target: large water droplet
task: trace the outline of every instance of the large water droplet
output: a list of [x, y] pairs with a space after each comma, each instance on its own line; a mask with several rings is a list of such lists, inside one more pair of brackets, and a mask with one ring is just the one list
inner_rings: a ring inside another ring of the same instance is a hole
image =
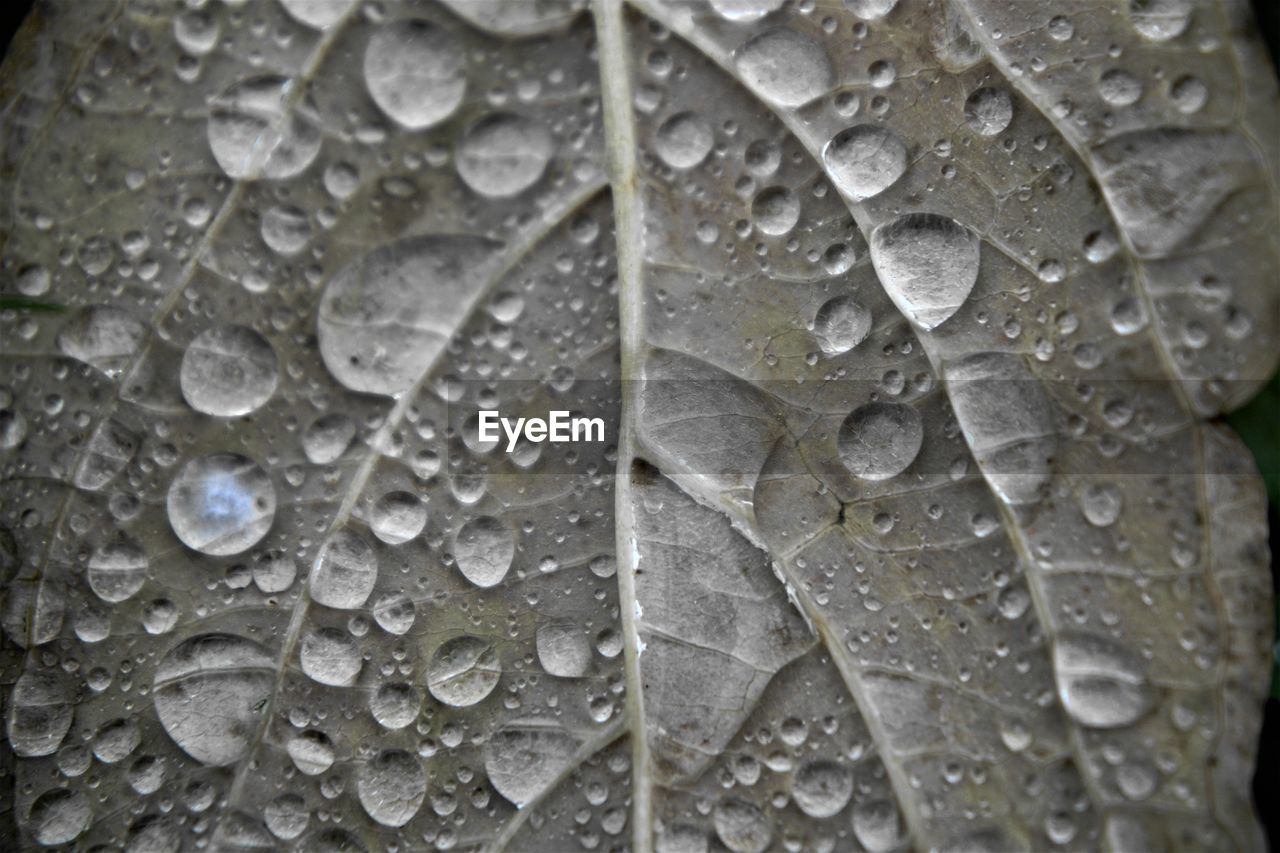
[[514, 538], [510, 528], [497, 518], [483, 515], [466, 523], [456, 534], [453, 551], [460, 572], [472, 583], [481, 587], [493, 587], [504, 578], [511, 565], [515, 550]]
[[560, 677], [571, 678], [579, 677], [585, 674], [590, 665], [591, 657], [591, 645], [588, 637], [579, 627], [569, 624], [548, 624], [538, 627], [536, 634], [536, 648], [540, 664], [549, 674]]
[[295, 255], [305, 247], [311, 236], [311, 227], [305, 211], [298, 207], [290, 205], [276, 205], [263, 214], [260, 229], [261, 236], [268, 247], [277, 253], [287, 257]]
[[481, 119], [468, 129], [458, 145], [456, 164], [460, 177], [476, 192], [487, 197], [502, 198], [514, 196], [532, 186], [542, 175], [551, 159], [554, 143], [551, 134], [542, 123], [534, 119], [510, 113], [495, 113]]
[[486, 744], [484, 750], [484, 767], [494, 788], [504, 797], [519, 807], [531, 801], [551, 785], [570, 762], [579, 745], [578, 740], [560, 727], [538, 721], [512, 724], [495, 733]]
[[57, 346], [63, 354], [92, 366], [112, 377], [118, 376], [139, 346], [145, 334], [143, 325], [130, 314], [119, 308], [97, 305], [80, 309], [64, 324], [57, 337]]
[[52, 754], [60, 746], [72, 723], [74, 712], [72, 685], [61, 673], [52, 670], [26, 671], [18, 679], [12, 690], [9, 701], [8, 726], [9, 742], [14, 752], [21, 757], [34, 757]]
[[827, 818], [839, 813], [851, 799], [853, 791], [853, 776], [850, 769], [832, 760], [820, 759], [806, 763], [795, 774], [792, 785], [793, 797], [797, 805], [805, 814], [815, 818]]
[[747, 23], [755, 21], [780, 8], [785, 0], [710, 0], [710, 5], [720, 16], [727, 20], [740, 23]]
[[382, 685], [370, 700], [370, 711], [375, 720], [383, 727], [392, 730], [398, 730], [412, 723], [417, 716], [421, 703], [421, 696], [411, 685], [401, 682], [393, 682]]
[[124, 534], [119, 534], [116, 538], [104, 544], [95, 551], [88, 561], [88, 581], [91, 588], [98, 597], [110, 603], [121, 602], [131, 597], [139, 591], [146, 580], [149, 562], [146, 554], [138, 543]]
[[1161, 42], [1170, 40], [1182, 34], [1189, 24], [1193, 6], [1192, 0], [1130, 0], [1129, 13], [1135, 30], [1144, 37], [1151, 40]]
[[690, 169], [700, 164], [711, 151], [714, 140], [713, 132], [708, 120], [692, 112], [681, 112], [667, 119], [658, 129], [654, 138], [655, 151], [666, 164], [676, 169]]
[[568, 24], [586, 4], [586, 0], [539, 0], [532, 2], [525, 0], [439, 0], [460, 17], [482, 30], [498, 35], [511, 36], [528, 36], [550, 32]]
[[717, 836], [733, 853], [762, 853], [767, 849], [772, 838], [773, 831], [769, 821], [761, 810], [753, 804], [735, 798], [722, 801], [716, 807], [713, 814], [713, 821]]
[[860, 124], [841, 131], [828, 142], [822, 152], [823, 161], [832, 180], [838, 189], [856, 201], [861, 201], [879, 194], [899, 180], [906, 170], [908, 163], [908, 152], [906, 146], [896, 134], [884, 127], [870, 124]]
[[445, 642], [433, 655], [427, 673], [427, 686], [432, 695], [441, 702], [457, 707], [474, 705], [484, 699], [497, 685], [501, 672], [496, 653], [489, 643], [477, 637], [461, 636]]
[[270, 344], [258, 332], [243, 326], [227, 325], [210, 328], [195, 338], [184, 353], [180, 373], [180, 385], [184, 398], [197, 411], [220, 417], [233, 417], [251, 413], [267, 402], [275, 391], [278, 380], [276, 355]]
[[858, 301], [848, 296], [837, 296], [824, 303], [817, 312], [814, 322], [814, 333], [820, 347], [825, 354], [832, 356], [842, 354], [854, 348], [864, 340], [871, 330], [872, 318], [870, 311]]
[[81, 790], [55, 788], [40, 795], [32, 805], [27, 823], [28, 830], [39, 844], [47, 846], [66, 844], [74, 840], [89, 827], [92, 816], [92, 808], [88, 798]]
[[361, 768], [357, 778], [357, 792], [361, 804], [370, 817], [384, 826], [399, 827], [407, 823], [419, 810], [425, 798], [427, 784], [426, 775], [419, 762], [414, 756], [403, 750], [394, 749], [383, 751]]
[[276, 508], [276, 495], [268, 475], [251, 459], [235, 453], [215, 453], [188, 461], [173, 480], [167, 496], [168, 517], [175, 534], [188, 547], [209, 555], [223, 556], [242, 552], [263, 539], [272, 524]]
[[345, 267], [328, 283], [319, 311], [317, 324], [321, 354], [329, 371], [348, 388], [363, 393], [396, 394], [409, 388], [440, 354], [466, 314], [472, 291], [490, 275], [498, 244], [483, 239], [453, 235], [410, 238], [377, 249]]
[[317, 112], [309, 97], [299, 97], [295, 92], [296, 80], [273, 75], [257, 77], [234, 84], [213, 100], [207, 133], [214, 157], [227, 175], [235, 179], [284, 179], [298, 174], [310, 165], [320, 150], [322, 138], [318, 125]]
[[461, 46], [454, 36], [424, 20], [404, 20], [381, 27], [370, 39], [364, 55], [364, 77], [373, 101], [392, 119], [409, 129], [422, 129], [437, 124], [452, 115], [461, 103], [466, 89], [465, 56]]
[[218, 766], [230, 765], [244, 756], [255, 738], [276, 678], [274, 657], [266, 648], [254, 641], [229, 634], [214, 633], [201, 635], [182, 642], [167, 653], [156, 670], [152, 691], [156, 712], [166, 732], [183, 751], [204, 764]]
[[341, 413], [332, 413], [318, 418], [309, 425], [303, 433], [302, 442], [303, 451], [309, 461], [317, 465], [326, 465], [339, 459], [349, 446], [355, 435], [356, 429], [354, 422], [348, 415]]
[[957, 419], [986, 479], [1001, 499], [1009, 504], [1030, 504], [1038, 501], [1052, 476], [1051, 461], [1058, 446], [1053, 409], [1041, 381], [1029, 368], [1026, 360], [1014, 354], [994, 352], [975, 354], [947, 364], [945, 374]]
[[332, 686], [347, 686], [353, 684], [361, 668], [360, 652], [353, 638], [348, 634], [335, 628], [324, 627], [308, 631], [301, 641], [300, 660], [301, 669], [308, 677], [319, 683]]
[[835, 77], [829, 57], [822, 46], [809, 37], [790, 29], [774, 28], [752, 38], [737, 51], [735, 59], [736, 69], [747, 84], [766, 98], [783, 107], [800, 106], [826, 93], [833, 84]]
[[896, 305], [915, 323], [926, 330], [932, 330], [953, 315], [963, 304], [976, 282], [979, 268], [979, 241], [971, 232], [950, 218], [928, 213], [906, 214], [874, 230], [870, 246], [870, 255], [879, 278]]
[[897, 807], [891, 801], [881, 800], [860, 799], [854, 806], [852, 825], [856, 839], [870, 853], [885, 853], [898, 847], [903, 839], [904, 832]]
[[989, 137], [997, 135], [1005, 130], [1012, 120], [1013, 108], [1012, 100], [1007, 90], [995, 88], [980, 88], [972, 93], [966, 100], [964, 111], [967, 125], [980, 135]]
[[413, 600], [407, 595], [403, 593], [396, 593], [380, 598], [373, 608], [374, 617], [379, 626], [391, 634], [402, 635], [408, 632], [416, 620], [416, 610]]
[[313, 28], [322, 30], [334, 25], [358, 0], [279, 0], [287, 13], [297, 21]]
[[845, 5], [857, 16], [865, 20], [875, 20], [883, 17], [896, 7], [898, 0], [844, 0]]
[[781, 236], [791, 231], [798, 222], [801, 210], [800, 200], [788, 187], [768, 187], [756, 195], [752, 203], [752, 215], [756, 228], [762, 233], [772, 236]]
[[1111, 640], [1099, 636], [1072, 633], [1059, 637], [1054, 646], [1054, 665], [1060, 698], [1069, 714], [1083, 725], [1099, 728], [1113, 728], [1131, 725], [1144, 716], [1153, 705], [1154, 698], [1142, 664], [1133, 653]]
[[336, 759], [336, 750], [327, 735], [317, 730], [306, 730], [287, 742], [286, 751], [299, 771], [308, 776], [316, 776], [324, 773], [332, 766]]
[[840, 457], [845, 466], [859, 478], [875, 481], [890, 479], [908, 468], [919, 453], [923, 439], [923, 425], [919, 413], [911, 406], [899, 403], [873, 402], [860, 407], [850, 414], [843, 422], [838, 433], [837, 446]]
[[382, 495], [374, 504], [370, 511], [369, 524], [376, 537], [389, 545], [398, 545], [413, 540], [423, 529], [427, 519], [427, 508], [416, 495], [409, 492], [396, 490]]
[[1106, 527], [1115, 523], [1121, 514], [1122, 500], [1119, 491], [1114, 485], [1107, 483], [1093, 483], [1086, 486], [1080, 493], [1079, 499], [1082, 512], [1090, 523], [1098, 527]]
[[327, 541], [319, 554], [310, 585], [311, 597], [320, 604], [338, 609], [353, 609], [363, 606], [375, 586], [378, 575], [378, 561], [373, 548], [360, 535], [347, 527], [338, 531]]

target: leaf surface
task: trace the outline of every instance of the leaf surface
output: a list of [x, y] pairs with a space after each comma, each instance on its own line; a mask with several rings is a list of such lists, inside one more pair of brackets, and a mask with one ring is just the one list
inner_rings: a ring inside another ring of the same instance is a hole
[[[1249, 789], [1272, 640], [1264, 491], [1247, 450], [1213, 416], [1241, 405], [1274, 371], [1279, 320], [1276, 89], [1245, 17], [1233, 4], [711, 0], [450, 0], [404, 4], [287, 0], [180, 7], [49, 1], [34, 11], [3, 64], [3, 391], [0, 568], [4, 572], [5, 836], [18, 846], [110, 844], [128, 849], [842, 849], [1261, 849]], [[532, 419], [557, 410], [603, 420], [606, 441], [562, 444], [482, 436], [479, 411]]]

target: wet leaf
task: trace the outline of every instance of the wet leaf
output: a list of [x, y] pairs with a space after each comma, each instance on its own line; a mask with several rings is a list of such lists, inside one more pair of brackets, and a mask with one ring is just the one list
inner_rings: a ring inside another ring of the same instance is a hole
[[[1244, 16], [1204, 4], [717, 0], [454, 0], [378, 4], [349, 0], [280, 0], [168, 5], [47, 0], [36, 7], [0, 68], [5, 289], [0, 306], [0, 552], [6, 733], [0, 835], [17, 847], [575, 850], [1262, 848], [1248, 790], [1272, 645], [1265, 492], [1247, 449], [1215, 417], [1243, 405], [1272, 374], [1279, 349], [1276, 86]], [[558, 411], [603, 420], [604, 442], [495, 441], [481, 431], [481, 410], [530, 419]]]

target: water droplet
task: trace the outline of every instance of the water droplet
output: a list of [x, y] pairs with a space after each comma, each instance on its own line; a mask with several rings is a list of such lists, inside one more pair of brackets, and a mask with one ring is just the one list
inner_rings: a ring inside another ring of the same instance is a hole
[[336, 751], [328, 736], [318, 730], [307, 730], [288, 741], [286, 751], [300, 772], [309, 776], [316, 776], [324, 773], [332, 766], [336, 759]]
[[416, 609], [412, 600], [405, 593], [396, 593], [380, 598], [373, 608], [374, 617], [378, 625], [391, 634], [400, 635], [406, 634], [414, 624], [416, 617]]
[[138, 543], [124, 534], [118, 534], [116, 538], [98, 548], [88, 560], [88, 581], [91, 588], [98, 597], [107, 602], [116, 603], [130, 598], [140, 590], [147, 578], [149, 563], [146, 554]]
[[875, 20], [883, 17], [896, 7], [898, 0], [845, 0], [845, 5], [856, 15], [865, 20]]
[[8, 450], [17, 447], [25, 440], [28, 430], [27, 422], [22, 413], [0, 408], [0, 449]]
[[1121, 514], [1122, 503], [1119, 491], [1112, 484], [1090, 484], [1080, 492], [1080, 504], [1083, 514], [1090, 523], [1099, 527], [1106, 527], [1115, 523]]
[[293, 583], [296, 578], [297, 570], [296, 564], [292, 557], [281, 551], [268, 551], [257, 556], [254, 561], [252, 572], [254, 582], [263, 593], [274, 594], [286, 591]]
[[266, 535], [274, 519], [276, 507], [276, 496], [270, 478], [253, 460], [238, 454], [221, 452], [197, 458], [186, 463], [172, 482], [167, 497], [168, 518], [176, 535], [188, 547], [209, 555], [222, 556], [239, 553], [254, 545]]
[[1121, 69], [1113, 69], [1104, 73], [1099, 80], [1099, 93], [1103, 100], [1114, 106], [1123, 106], [1133, 104], [1142, 96], [1143, 88], [1141, 82], [1130, 73]]
[[1050, 19], [1047, 25], [1047, 30], [1050, 37], [1056, 41], [1063, 42], [1071, 39], [1074, 34], [1074, 26], [1070, 19], [1059, 15]]
[[459, 636], [445, 643], [433, 655], [427, 674], [427, 686], [432, 695], [440, 701], [452, 706], [461, 707], [473, 705], [484, 699], [497, 685], [501, 672], [496, 653], [489, 643], [479, 638], [470, 636]]
[[401, 491], [392, 491], [381, 496], [371, 509], [370, 518], [370, 528], [380, 540], [390, 545], [398, 545], [413, 539], [423, 530], [427, 519], [427, 511], [425, 505], [412, 493]]
[[710, 0], [710, 4], [714, 11], [726, 20], [739, 23], [747, 23], [755, 21], [780, 8], [785, 0]]
[[275, 392], [278, 380], [276, 355], [270, 344], [255, 331], [244, 326], [226, 325], [209, 328], [194, 339], [184, 352], [180, 372], [180, 385], [184, 398], [197, 411], [220, 417], [241, 416], [255, 411], [267, 402]]
[[1003, 89], [993, 88], [980, 88], [972, 93], [966, 100], [964, 111], [967, 125], [978, 134], [988, 137], [997, 135], [1005, 130], [1011, 122], [1013, 113], [1013, 104], [1009, 93]]
[[402, 240], [376, 249], [343, 268], [327, 285], [317, 323], [321, 354], [329, 371], [346, 387], [362, 393], [397, 394], [409, 388], [442, 351], [468, 310], [469, 298], [479, 282], [486, 280], [495, 258], [497, 244], [480, 238], [433, 235]]
[[361, 659], [359, 650], [353, 638], [348, 634], [335, 628], [324, 627], [309, 630], [301, 641], [300, 663], [303, 673], [318, 683], [333, 686], [348, 686], [354, 683], [361, 669]]
[[355, 4], [358, 0], [279, 0], [287, 13], [301, 24], [320, 30], [327, 29], [344, 16]]
[[50, 289], [52, 278], [50, 273], [45, 267], [37, 265], [29, 265], [20, 270], [16, 278], [16, 285], [19, 292], [26, 296], [35, 297], [43, 295]]
[[787, 187], [769, 187], [756, 195], [752, 203], [752, 216], [758, 230], [766, 235], [779, 236], [786, 234], [792, 230], [798, 222], [801, 210], [800, 202], [796, 195]]
[[347, 414], [334, 413], [319, 417], [308, 426], [303, 435], [302, 444], [304, 453], [309, 461], [317, 465], [326, 465], [339, 459], [349, 446], [355, 435], [356, 429], [354, 422]]
[[714, 808], [713, 821], [716, 833], [722, 843], [734, 853], [762, 853], [767, 849], [772, 838], [773, 830], [766, 816], [753, 804], [736, 798], [722, 801]]
[[88, 798], [83, 792], [76, 790], [55, 788], [40, 795], [32, 805], [27, 823], [28, 830], [39, 844], [47, 846], [66, 844], [74, 840], [89, 827], [92, 816], [92, 808]]
[[1187, 75], [1179, 78], [1170, 87], [1170, 98], [1176, 108], [1184, 114], [1191, 114], [1197, 112], [1204, 107], [1208, 99], [1208, 87], [1203, 81], [1196, 77]]
[[1192, 11], [1192, 0], [1130, 0], [1129, 13], [1135, 30], [1142, 36], [1151, 40], [1161, 42], [1170, 40], [1182, 34], [1188, 27]]
[[278, 838], [284, 840], [291, 840], [297, 837], [305, 830], [310, 818], [310, 812], [304, 799], [300, 795], [287, 793], [279, 796], [266, 805], [263, 811], [264, 822], [271, 833]]
[[712, 128], [705, 118], [690, 112], [681, 112], [668, 119], [658, 128], [654, 140], [654, 147], [660, 158], [669, 166], [679, 169], [690, 169], [700, 164], [711, 151], [714, 140]]
[[1117, 786], [1125, 797], [1130, 800], [1139, 801], [1149, 798], [1155, 791], [1158, 785], [1158, 776], [1154, 768], [1142, 761], [1132, 761], [1118, 767], [1115, 774]]
[[495, 733], [486, 744], [484, 750], [484, 767], [494, 788], [504, 797], [518, 807], [524, 806], [553, 784], [561, 772], [570, 762], [579, 744], [573, 736], [559, 727], [535, 721], [512, 724]]
[[885, 800], [860, 799], [855, 805], [853, 813], [852, 823], [854, 834], [859, 843], [870, 853], [885, 853], [898, 847], [903, 839], [904, 832], [897, 808], [892, 802]]
[[797, 107], [825, 94], [834, 83], [835, 75], [829, 58], [823, 47], [809, 37], [790, 29], [773, 28], [752, 38], [737, 51], [735, 65], [744, 82], [769, 100], [783, 107]]
[[398, 730], [412, 723], [417, 716], [421, 701], [421, 697], [411, 685], [401, 682], [395, 682], [381, 685], [370, 701], [370, 711], [374, 718], [382, 727], [392, 730]]
[[544, 670], [554, 676], [569, 678], [580, 677], [586, 673], [590, 665], [592, 651], [589, 639], [580, 628], [569, 624], [550, 624], [540, 626], [536, 633], [536, 647], [539, 661]]
[[840, 191], [856, 201], [862, 201], [875, 196], [887, 189], [900, 179], [908, 166], [908, 151], [901, 139], [889, 129], [870, 124], [860, 124], [840, 131], [825, 146], [822, 153], [823, 161], [832, 180]]
[[453, 551], [460, 572], [472, 583], [481, 587], [493, 587], [504, 578], [511, 565], [515, 551], [514, 537], [511, 530], [501, 520], [488, 516], [482, 516], [466, 523], [455, 536]]
[[460, 17], [484, 31], [498, 35], [513, 36], [529, 36], [551, 32], [568, 24], [585, 4], [584, 0], [540, 0], [536, 2], [514, 0], [440, 0], [443, 4]]
[[1141, 663], [1129, 650], [1108, 639], [1094, 635], [1068, 634], [1059, 637], [1054, 646], [1054, 665], [1059, 695], [1068, 713], [1082, 725], [1099, 728], [1113, 728], [1131, 725], [1143, 717], [1153, 705], [1152, 692]]
[[9, 701], [8, 726], [9, 741], [14, 752], [21, 757], [34, 757], [52, 754], [58, 749], [70, 728], [74, 714], [72, 685], [59, 673], [51, 670], [26, 671], [18, 679], [12, 690]]
[[920, 415], [913, 407], [901, 403], [873, 402], [860, 407], [850, 414], [841, 425], [837, 440], [838, 451], [843, 464], [859, 478], [875, 481], [890, 479], [908, 468], [919, 453], [923, 439], [923, 427]]
[[318, 154], [322, 141], [316, 109], [309, 96], [300, 97], [295, 94], [296, 80], [275, 75], [257, 77], [234, 84], [213, 100], [207, 133], [212, 152], [223, 171], [233, 179], [283, 179], [299, 174], [308, 167]]
[[311, 228], [305, 211], [293, 205], [278, 205], [269, 209], [262, 217], [260, 232], [264, 242], [275, 252], [286, 257], [295, 255], [305, 247], [311, 236]]
[[468, 129], [459, 143], [456, 158], [458, 172], [467, 185], [483, 196], [501, 198], [514, 196], [529, 188], [540, 179], [550, 162], [554, 144], [551, 134], [542, 123], [534, 119], [510, 113], [495, 113], [481, 119]]
[[361, 768], [357, 780], [357, 791], [360, 802], [367, 814], [381, 825], [398, 828], [408, 823], [419, 810], [425, 798], [427, 783], [426, 775], [418, 760], [408, 752], [394, 749], [383, 751]]
[[338, 609], [353, 609], [363, 606], [375, 586], [378, 575], [378, 562], [374, 550], [364, 538], [348, 527], [335, 532], [320, 550], [310, 584], [311, 597], [320, 604]]
[[257, 734], [276, 680], [275, 660], [271, 652], [257, 642], [230, 634], [212, 633], [191, 638], [174, 647], [164, 657], [155, 673], [152, 695], [157, 714], [166, 732], [184, 752], [206, 765], [223, 766], [232, 764], [244, 757]]
[[174, 37], [184, 51], [194, 56], [203, 56], [214, 49], [220, 34], [220, 25], [216, 18], [202, 11], [191, 10], [179, 15], [174, 19]]
[[876, 228], [872, 235], [870, 253], [878, 276], [895, 303], [915, 323], [926, 330], [934, 329], [958, 311], [976, 283], [979, 266], [979, 242], [974, 234], [951, 218], [927, 213], [906, 214]]
[[57, 346], [63, 354], [92, 366], [113, 378], [119, 375], [141, 343], [145, 335], [145, 329], [139, 321], [125, 311], [111, 306], [95, 305], [80, 309], [64, 324], [57, 337]]
[[103, 763], [112, 764], [118, 763], [131, 755], [141, 742], [141, 732], [137, 719], [114, 719], [99, 727], [92, 741], [92, 750], [95, 757]]
[[458, 38], [424, 20], [405, 20], [385, 25], [370, 38], [363, 60], [364, 77], [371, 96], [384, 113], [406, 128], [417, 130], [438, 124], [454, 113], [462, 102], [467, 84], [464, 54]]
[[842, 354], [856, 347], [865, 339], [871, 330], [872, 318], [870, 310], [850, 296], [838, 296], [829, 300], [820, 307], [814, 321], [814, 334], [823, 352], [830, 356]]
[[792, 784], [793, 797], [797, 805], [806, 815], [816, 818], [827, 818], [839, 813], [851, 799], [853, 791], [853, 775], [849, 768], [830, 760], [815, 760], [805, 764], [796, 772]]

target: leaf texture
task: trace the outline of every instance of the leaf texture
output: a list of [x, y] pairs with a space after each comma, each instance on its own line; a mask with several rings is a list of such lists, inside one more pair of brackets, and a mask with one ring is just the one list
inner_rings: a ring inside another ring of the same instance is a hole
[[[349, 0], [79, 4], [46, 0], [22, 28], [1, 70], [4, 294], [61, 305], [59, 313], [0, 310], [0, 552], [6, 733], [0, 835], [15, 847], [178, 849], [792, 850], [1263, 849], [1249, 791], [1273, 635], [1264, 490], [1246, 448], [1212, 417], [1242, 404], [1275, 368], [1280, 311], [1276, 85], [1238, 3], [867, 0], [448, 0], [379, 4]], [[603, 420], [606, 441], [563, 444], [484, 438], [479, 411], [515, 418], [565, 411]]]

